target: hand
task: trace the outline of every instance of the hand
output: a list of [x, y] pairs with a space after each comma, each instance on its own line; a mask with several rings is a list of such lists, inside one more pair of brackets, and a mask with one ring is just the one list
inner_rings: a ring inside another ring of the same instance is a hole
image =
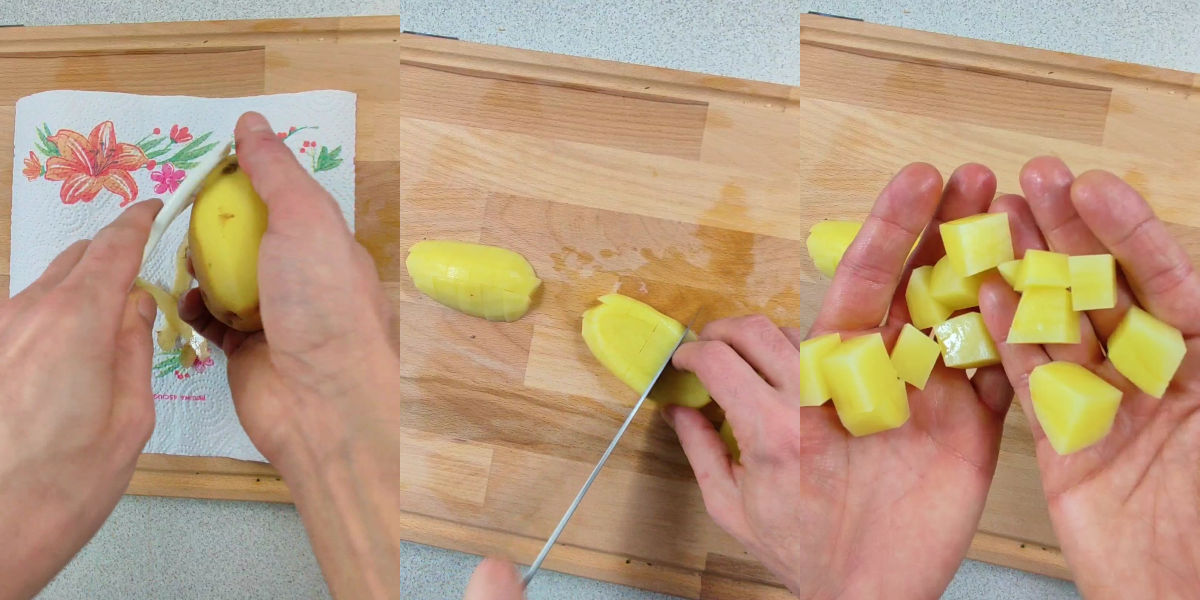
[[[1112, 253], [1123, 270], [1116, 308], [1088, 312], [1082, 319], [1082, 340], [1079, 345], [999, 345], [1003, 363], [1033, 430], [1041, 475], [1053, 525], [1078, 587], [1087, 598], [1193, 598], [1200, 589], [1200, 280], [1188, 256], [1138, 193], [1111, 173], [1089, 171], [1076, 179], [1060, 160], [1048, 157], [1031, 160], [1020, 173], [1025, 199], [1015, 196], [998, 199], [995, 208], [1009, 213], [1018, 251], [1047, 247], [1072, 255]], [[1034, 368], [1053, 359], [1080, 363], [1123, 391], [1124, 396], [1111, 433], [1098, 444], [1069, 456], [1057, 456], [1038, 425], [1029, 398], [1028, 377]], [[1184, 333], [1188, 353], [1162, 400], [1139, 392], [1106, 360], [1101, 348], [1130, 306], [1136, 304]], [[981, 290], [982, 311], [995, 340], [1003, 341], [1011, 323], [1018, 297], [1000, 280], [992, 280]]]
[[153, 300], [143, 291], [131, 291], [152, 221], [162, 204], [155, 199], [132, 206], [90, 241], [79, 241], [60, 254], [34, 283], [13, 298], [0, 301], [0, 538], [7, 541], [0, 558], [0, 598], [32, 597], [87, 542], [105, 520], [128, 485], [139, 454], [153, 431], [155, 414], [151, 390], [151, 329], [156, 310]]
[[398, 401], [398, 359], [389, 341], [391, 313], [372, 259], [350, 232], [334, 199], [303, 168], [261, 115], [249, 112], [240, 119], [235, 132], [239, 163], [268, 208], [268, 224], [258, 255], [259, 303], [265, 331], [248, 335], [227, 328], [208, 313], [196, 289], [181, 298], [181, 316], [228, 354], [230, 384], [237, 413], [252, 442], [278, 469], [289, 486], [331, 590], [338, 597], [387, 597], [400, 593], [398, 549], [401, 535], [394, 506], [402, 479], [397, 471], [399, 434], [391, 404]]
[[524, 592], [520, 577], [512, 564], [502, 560], [491, 558], [487, 558], [477, 568], [469, 581], [464, 600], [524, 600]]
[[[963, 558], [977, 526], [997, 460], [1000, 435], [1012, 392], [999, 366], [978, 369], [974, 378], [938, 363], [924, 391], [909, 389], [910, 421], [898, 429], [856, 439], [845, 431], [831, 406], [801, 408], [796, 405], [799, 331], [774, 327], [764, 316], [716, 321], [704, 329], [699, 341], [681, 346], [673, 360], [677, 367], [695, 372], [725, 412], [741, 449], [741, 464], [732, 462], [712, 425], [696, 410], [671, 406], [666, 413], [693, 468], [710, 516], [770, 569], [800, 598], [931, 598], [941, 594]], [[958, 168], [942, 192], [940, 174], [929, 165], [915, 164], [902, 169], [881, 193], [864, 227], [844, 256], [810, 335], [839, 331], [846, 338], [880, 330], [890, 346], [909, 317], [903, 293], [907, 280], [906, 256], [923, 229], [927, 234], [913, 261], [915, 265], [932, 264], [943, 252], [937, 224], [986, 210], [997, 186], [992, 172], [975, 164]]]

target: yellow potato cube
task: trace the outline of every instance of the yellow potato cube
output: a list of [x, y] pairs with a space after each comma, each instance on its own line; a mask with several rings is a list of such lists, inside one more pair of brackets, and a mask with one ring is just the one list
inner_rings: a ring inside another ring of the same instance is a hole
[[919, 329], [928, 329], [947, 319], [953, 311], [933, 298], [931, 289], [933, 266], [926, 265], [913, 270], [906, 289], [905, 296], [911, 322]]
[[951, 264], [948, 256], [944, 256], [934, 265], [931, 280], [931, 293], [933, 298], [952, 311], [974, 307], [979, 305], [978, 295], [985, 273], [981, 273], [965, 277], [959, 274]]
[[1028, 343], [1048, 344], [1053, 343], [1068, 344], [1079, 343], [1081, 338], [1080, 315], [1072, 309], [1071, 294], [1067, 289], [1044, 287], [1033, 287], [1025, 290], [1020, 298], [1007, 339], [1009, 344]]
[[1064, 254], [1039, 250], [1029, 250], [1025, 254], [1017, 274], [1017, 285], [1022, 291], [1035, 287], [1049, 287], [1066, 289], [1070, 283], [1068, 263], [1068, 256]]
[[1116, 303], [1116, 279], [1114, 257], [1110, 254], [1072, 256], [1068, 258], [1069, 276], [1073, 310], [1080, 311], [1113, 308]]
[[1157, 398], [1161, 398], [1182, 361], [1186, 351], [1185, 343], [1179, 330], [1161, 321], [1140, 308], [1131, 307], [1108, 341], [1108, 357], [1118, 371], [1144, 392]]
[[733, 434], [732, 428], [729, 421], [724, 421], [720, 427], [719, 432], [719, 436], [726, 446], [733, 461], [740, 462], [740, 449], [737, 441]]
[[1005, 282], [1016, 291], [1020, 291], [1017, 285], [1017, 275], [1022, 261], [1018, 259], [1002, 262], [997, 268]]
[[943, 362], [950, 367], [964, 369], [981, 367], [1000, 363], [1000, 357], [994, 342], [987, 329], [982, 316], [979, 312], [970, 312], [950, 319], [936, 326], [933, 331], [941, 347]]
[[904, 382], [899, 380], [879, 332], [844, 341], [821, 361], [821, 370], [831, 390], [833, 402], [840, 420], [849, 433], [855, 436], [864, 436], [901, 426], [909, 419], [909, 406]]
[[806, 241], [807, 250], [814, 264], [824, 276], [832, 278], [843, 255], [861, 228], [861, 223], [853, 221], [836, 221], [829, 220], [818, 222], [812, 226]]
[[923, 390], [941, 352], [940, 344], [935, 341], [910, 324], [905, 324], [892, 351], [891, 360], [900, 378], [919, 389]]
[[1029, 377], [1030, 393], [1035, 415], [1053, 449], [1060, 455], [1070, 454], [1087, 447], [1103, 439], [1111, 429], [1122, 398], [1121, 391], [1082, 366], [1069, 362], [1057, 361], [1037, 366]]
[[963, 276], [975, 275], [1014, 258], [1013, 248], [1007, 213], [989, 213], [975, 215], [959, 219], [940, 225], [940, 232], [946, 253], [956, 271]]
[[796, 347], [800, 357], [800, 390], [799, 405], [804, 406], [818, 406], [823, 404], [831, 398], [831, 394], [820, 369], [821, 360], [836, 348], [840, 343], [841, 339], [839, 333], [835, 332], [804, 341]]

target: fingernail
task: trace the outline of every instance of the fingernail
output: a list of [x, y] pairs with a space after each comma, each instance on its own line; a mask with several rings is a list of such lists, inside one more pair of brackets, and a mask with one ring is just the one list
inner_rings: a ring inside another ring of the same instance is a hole
[[147, 293], [143, 291], [139, 291], [139, 297], [137, 301], [137, 309], [139, 314], [147, 324], [152, 325], [157, 314], [157, 306], [153, 298]]
[[242, 117], [242, 123], [246, 130], [253, 133], [271, 132], [271, 126], [264, 116], [254, 111], [245, 113]]

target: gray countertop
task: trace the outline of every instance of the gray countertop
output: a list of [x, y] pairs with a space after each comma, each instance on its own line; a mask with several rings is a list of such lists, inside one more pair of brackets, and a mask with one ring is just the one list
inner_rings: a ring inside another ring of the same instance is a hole
[[[1130, 3], [1125, 0], [1041, 1], [1036, 0], [939, 2], [930, 0], [824, 1], [751, 0], [746, 2], [653, 0], [544, 2], [508, 0], [480, 3], [446, 0], [424, 3], [399, 0], [207, 0], [160, 0], [149, 2], [46, 0], [30, 4], [9, 0], [0, 5], [0, 23], [29, 25], [391, 14], [403, 16], [406, 29], [479, 42], [785, 83], [797, 83], [798, 16], [810, 10], [864, 19], [873, 22], [1200, 72], [1200, 14], [1192, 0], [1162, 0], [1152, 3]], [[46, 598], [308, 598], [328, 596], [296, 511], [289, 505], [125, 497], [96, 537], [41, 595]], [[1070, 583], [965, 560], [944, 598], [1077, 598]], [[409, 543], [403, 553], [407, 597], [418, 599], [459, 598], [478, 557]], [[530, 591], [529, 598], [663, 598], [655, 594], [555, 573], [545, 573]]]

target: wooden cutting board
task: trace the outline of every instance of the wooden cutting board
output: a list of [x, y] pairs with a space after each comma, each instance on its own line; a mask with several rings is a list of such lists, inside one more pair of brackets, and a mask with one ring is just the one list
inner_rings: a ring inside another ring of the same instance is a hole
[[[406, 35], [398, 18], [369, 18], [12, 29], [0, 30], [0, 154], [11, 155], [14, 101], [36, 91], [65, 88], [225, 97], [334, 87], [358, 93], [357, 236], [370, 249], [399, 316], [398, 339], [404, 355], [405, 485], [396, 507], [409, 522], [412, 541], [530, 560], [623, 417], [632, 394], [591, 359], [578, 334], [580, 313], [599, 295], [619, 289], [682, 319], [704, 304], [708, 318], [762, 311], [784, 324], [807, 326], [827, 285], [811, 266], [802, 241], [811, 224], [824, 218], [862, 218], [888, 176], [910, 160], [930, 161], [947, 174], [962, 161], [980, 161], [997, 170], [1001, 191], [1016, 192], [1018, 167], [1032, 155], [1054, 152], [1076, 169], [1110, 168], [1146, 194], [1193, 252], [1200, 250], [1197, 162], [1200, 157], [1200, 116], [1195, 75], [813, 16], [805, 17], [795, 59], [800, 85], [792, 87]], [[549, 559], [549, 568], [690, 597], [731, 598], [784, 596], [774, 579], [710, 521], [675, 437], [654, 413], [641, 414]], [[503, 245], [527, 255], [546, 284], [537, 308], [516, 324], [493, 324], [452, 312], [417, 294], [402, 268], [408, 246], [424, 238], [451, 238]], [[1047, 517], [1026, 422], [1015, 410], [1006, 429], [998, 471], [971, 557], [1058, 576], [1068, 576]], [[226, 460], [146, 455], [140, 462], [129, 493], [288, 502], [287, 489], [269, 466]], [[1, 219], [8, 220], [10, 163], [2, 160]], [[0, 245], [7, 256], [9, 227], [0, 223]], [[0, 281], [7, 290], [6, 259]]]

